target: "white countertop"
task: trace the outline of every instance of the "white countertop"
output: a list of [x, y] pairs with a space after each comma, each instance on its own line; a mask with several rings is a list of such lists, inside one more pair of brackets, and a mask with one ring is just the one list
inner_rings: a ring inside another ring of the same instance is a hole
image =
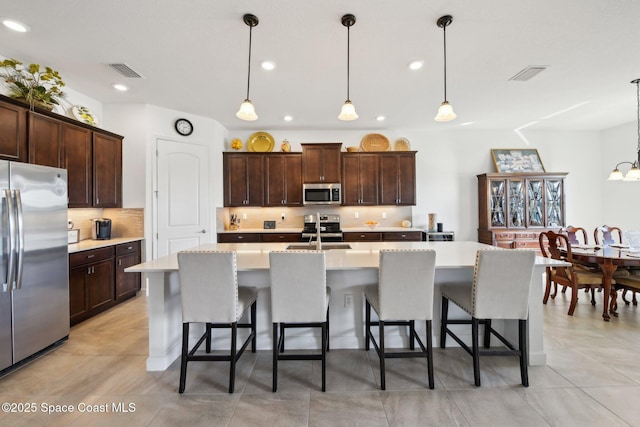
[[89, 239], [83, 240], [77, 243], [71, 244], [68, 245], [68, 253], [74, 253], [94, 249], [111, 246], [123, 243], [144, 240], [144, 237], [121, 237], [117, 238], [113, 238], [108, 240], [93, 240]]
[[[471, 241], [460, 241], [456, 242], [348, 242], [352, 249], [335, 249], [326, 251], [327, 270], [377, 269], [379, 264], [379, 250], [384, 249], [435, 249], [437, 253], [436, 258], [436, 268], [456, 268], [465, 267], [474, 268], [477, 249], [485, 249], [502, 250], [493, 246]], [[269, 252], [285, 250], [290, 243], [220, 243], [202, 245], [193, 249], [202, 251], [213, 250], [228, 250], [237, 252], [238, 271], [265, 270], [269, 268]], [[178, 271], [178, 266], [176, 253], [168, 256], [153, 260], [127, 268], [125, 272], [133, 272], [152, 273]], [[567, 265], [564, 263], [537, 256], [535, 265]]]

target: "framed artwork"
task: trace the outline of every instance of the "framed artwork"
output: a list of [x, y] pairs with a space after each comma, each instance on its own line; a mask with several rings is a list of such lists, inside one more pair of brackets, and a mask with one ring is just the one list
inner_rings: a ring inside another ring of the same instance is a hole
[[502, 173], [538, 172], [545, 172], [545, 170], [538, 153], [536, 149], [491, 149], [491, 152], [495, 167], [497, 172]]

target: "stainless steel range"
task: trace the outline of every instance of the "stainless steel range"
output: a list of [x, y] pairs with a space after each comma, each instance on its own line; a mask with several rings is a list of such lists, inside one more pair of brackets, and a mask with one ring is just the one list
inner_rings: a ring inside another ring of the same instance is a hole
[[317, 238], [317, 218], [319, 215], [320, 231], [320, 237], [323, 242], [343, 242], [343, 234], [340, 225], [340, 216], [335, 214], [310, 214], [304, 216], [304, 225], [302, 233], [302, 239], [305, 241], [315, 241]]

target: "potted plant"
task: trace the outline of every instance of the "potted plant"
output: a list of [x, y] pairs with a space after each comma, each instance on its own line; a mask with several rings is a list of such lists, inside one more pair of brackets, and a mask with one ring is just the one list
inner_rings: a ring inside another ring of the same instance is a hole
[[59, 100], [65, 96], [61, 89], [65, 84], [58, 72], [47, 66], [42, 70], [40, 64], [30, 64], [26, 66], [20, 61], [13, 59], [6, 59], [0, 62], [0, 75], [9, 91], [9, 97], [27, 102], [32, 108], [36, 105], [47, 109], [52, 110], [54, 106], [59, 104]]

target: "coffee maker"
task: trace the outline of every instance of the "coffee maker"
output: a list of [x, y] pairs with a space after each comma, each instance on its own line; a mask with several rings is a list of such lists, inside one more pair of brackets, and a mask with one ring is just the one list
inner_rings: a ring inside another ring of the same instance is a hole
[[93, 222], [92, 229], [92, 240], [109, 240], [111, 237], [111, 219], [107, 218], [95, 218], [90, 220]]

